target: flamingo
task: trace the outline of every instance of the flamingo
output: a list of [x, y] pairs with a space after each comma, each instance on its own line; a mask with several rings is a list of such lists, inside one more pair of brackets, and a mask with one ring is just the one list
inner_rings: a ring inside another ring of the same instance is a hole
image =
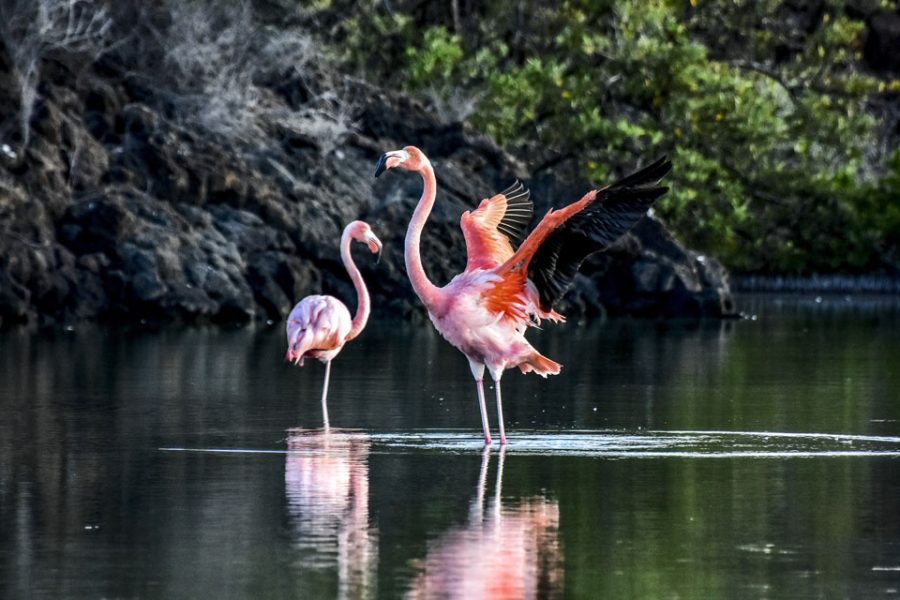
[[302, 366], [306, 357], [316, 358], [326, 364], [321, 402], [325, 428], [329, 427], [327, 399], [331, 362], [340, 352], [346, 343], [357, 337], [365, 327], [370, 313], [370, 298], [364, 281], [352, 258], [350, 250], [351, 239], [367, 244], [371, 253], [380, 253], [382, 245], [367, 223], [357, 220], [348, 224], [343, 231], [340, 244], [341, 258], [357, 292], [358, 300], [356, 313], [352, 320], [347, 306], [335, 297], [326, 295], [313, 295], [305, 297], [295, 305], [288, 318], [286, 328], [288, 347], [286, 358], [289, 362]]
[[485, 366], [494, 381], [501, 446], [506, 444], [500, 381], [505, 369], [518, 367], [522, 373], [534, 372], [544, 377], [559, 373], [562, 365], [540, 354], [525, 338], [526, 328], [539, 325], [542, 319], [563, 323], [565, 317], [553, 310], [553, 305], [565, 294], [585, 257], [608, 247], [644, 217], [649, 207], [669, 190], [657, 184], [671, 168], [671, 163], [664, 157], [610, 185], [589, 191], [579, 200], [557, 210], [550, 209], [515, 251], [513, 247], [531, 220], [533, 208], [529, 192], [520, 183], [481, 202], [476, 210], [464, 212], [460, 221], [467, 248], [467, 268], [442, 288], [432, 283], [424, 271], [420, 250], [420, 237], [436, 198], [436, 179], [432, 165], [424, 153], [413, 145], [383, 154], [376, 165], [375, 178], [388, 169], [398, 168], [419, 173], [423, 180], [423, 192], [410, 221], [405, 240], [405, 264], [413, 289], [427, 309], [430, 319], [441, 335], [467, 357], [475, 382], [485, 445], [492, 444], [483, 388]]

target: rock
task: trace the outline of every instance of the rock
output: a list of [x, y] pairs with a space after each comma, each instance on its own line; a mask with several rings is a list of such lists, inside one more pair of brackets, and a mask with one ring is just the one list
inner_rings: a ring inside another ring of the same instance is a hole
[[30, 291], [10, 276], [7, 272], [0, 270], [0, 325], [15, 323], [20, 323], [26, 321], [30, 314], [32, 308]]
[[[79, 64], [77, 77], [62, 60], [46, 73], [34, 111], [29, 145], [9, 149], [17, 158], [0, 161], [0, 314], [3, 324], [34, 320], [108, 319], [243, 322], [255, 319], [282, 320], [300, 298], [311, 293], [332, 293], [354, 306], [355, 298], [337, 251], [343, 225], [357, 217], [369, 221], [386, 246], [379, 265], [361, 248], [353, 252], [370, 288], [376, 313], [420, 319], [425, 315], [406, 278], [402, 247], [407, 225], [422, 188], [418, 176], [393, 172], [376, 180], [371, 176], [379, 154], [411, 143], [420, 146], [433, 159], [439, 183], [438, 200], [422, 239], [425, 268], [436, 284], [443, 285], [465, 266], [465, 245], [459, 225], [460, 214], [518, 178], [531, 187], [539, 216], [551, 206], [574, 201], [591, 188], [587, 182], [559, 181], [547, 175], [531, 180], [523, 163], [462, 125], [441, 123], [414, 100], [349, 78], [340, 82], [357, 107], [353, 133], [332, 139], [294, 131], [275, 122], [262, 122], [248, 139], [228, 138], [179, 119], [166, 94], [117, 66], [113, 50], [104, 54], [102, 65]], [[683, 249], [658, 220], [648, 218], [609, 250], [588, 259], [559, 309], [573, 318], [609, 315], [719, 317], [735, 313], [725, 270], [714, 260]], [[279, 103], [285, 114], [302, 110], [336, 74], [320, 74], [313, 67], [288, 79], [275, 78], [260, 102]], [[17, 96], [0, 89], [0, 108], [15, 115]]]

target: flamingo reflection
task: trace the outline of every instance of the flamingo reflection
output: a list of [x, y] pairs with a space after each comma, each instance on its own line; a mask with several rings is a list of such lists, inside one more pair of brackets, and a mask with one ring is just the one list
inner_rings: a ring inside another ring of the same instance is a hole
[[368, 460], [370, 442], [366, 433], [335, 430], [307, 430], [296, 429], [288, 431], [285, 473], [285, 486], [289, 516], [296, 546], [300, 553], [300, 568], [329, 570], [337, 567], [338, 583], [337, 598], [365, 598], [373, 595], [375, 570], [377, 562], [377, 542], [375, 529], [369, 527], [369, 493]]
[[486, 448], [483, 454], [476, 494], [471, 505], [467, 523], [446, 533], [429, 546], [426, 557], [413, 566], [420, 572], [412, 582], [408, 598], [417, 599], [444, 598], [486, 599], [553, 598], [562, 596], [562, 557], [558, 534], [559, 510], [557, 501], [538, 496], [524, 500], [513, 507], [502, 505], [501, 496], [505, 449], [501, 449], [498, 460], [494, 497], [485, 504], [486, 484], [491, 452]]

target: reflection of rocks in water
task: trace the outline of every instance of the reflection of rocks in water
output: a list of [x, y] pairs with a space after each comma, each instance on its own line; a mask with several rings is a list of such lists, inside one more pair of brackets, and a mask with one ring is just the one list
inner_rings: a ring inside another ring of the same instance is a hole
[[563, 578], [562, 555], [559, 537], [559, 507], [557, 501], [538, 496], [526, 499], [513, 506], [502, 504], [501, 499], [504, 453], [500, 453], [494, 498], [485, 505], [485, 491], [490, 450], [485, 450], [475, 499], [472, 503], [468, 523], [450, 530], [429, 545], [426, 557], [412, 565], [419, 573], [412, 582], [408, 597], [414, 599], [445, 598], [477, 599], [561, 598]]
[[359, 598], [373, 595], [375, 569], [377, 564], [377, 547], [376, 532], [369, 527], [368, 456], [370, 443], [365, 433], [333, 431], [305, 431], [297, 429], [289, 432], [285, 471], [285, 488], [294, 543], [300, 554], [299, 567], [306, 569], [337, 569], [339, 598]]

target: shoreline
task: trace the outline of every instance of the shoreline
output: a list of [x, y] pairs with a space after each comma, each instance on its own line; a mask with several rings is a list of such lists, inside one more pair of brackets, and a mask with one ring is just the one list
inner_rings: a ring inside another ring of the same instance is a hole
[[823, 275], [801, 276], [737, 275], [731, 274], [731, 290], [736, 293], [777, 293], [781, 294], [812, 293], [863, 295], [884, 294], [889, 295], [900, 294], [900, 277], [881, 275]]

